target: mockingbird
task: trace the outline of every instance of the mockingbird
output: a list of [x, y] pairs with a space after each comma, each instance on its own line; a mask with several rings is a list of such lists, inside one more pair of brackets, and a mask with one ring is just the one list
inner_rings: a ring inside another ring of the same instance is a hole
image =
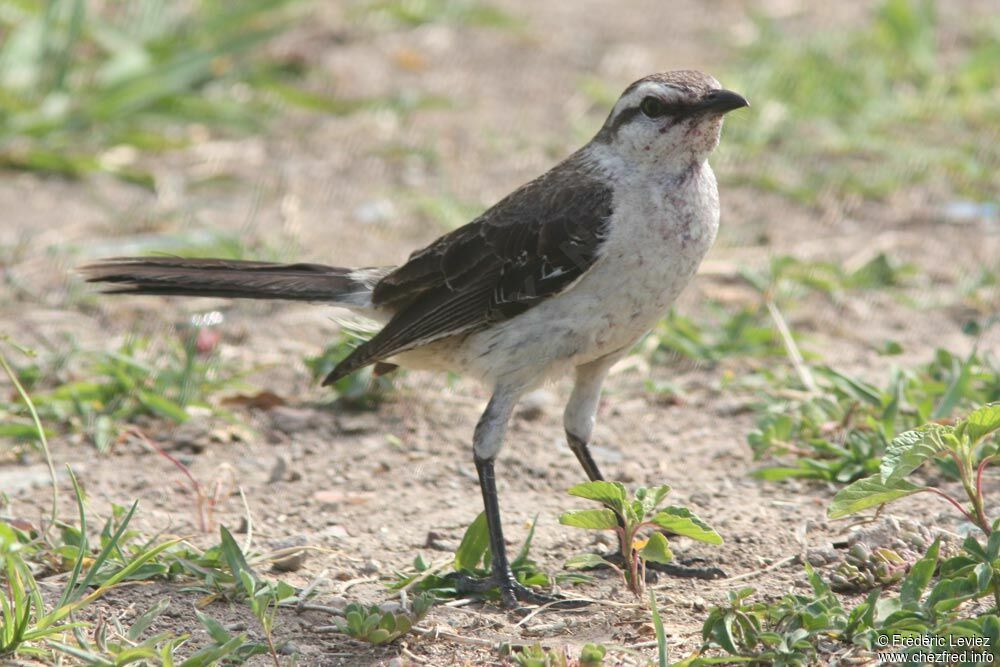
[[479, 378], [493, 393], [474, 431], [473, 450], [490, 536], [493, 586], [498, 586], [505, 606], [542, 597], [515, 580], [506, 555], [493, 467], [515, 405], [523, 394], [549, 379], [574, 371], [575, 383], [563, 417], [569, 446], [592, 481], [603, 477], [588, 449], [603, 381], [610, 367], [652, 328], [692, 277], [716, 236], [719, 218], [718, 185], [706, 159], [719, 143], [723, 114], [749, 104], [741, 95], [721, 88], [717, 80], [696, 70], [651, 74], [626, 88], [594, 139], [546, 173], [511, 193], [476, 219], [413, 253], [402, 266], [352, 269], [320, 265], [158, 257], [108, 259], [81, 269], [90, 282], [112, 283], [109, 293], [299, 300], [339, 304], [383, 323], [381, 330], [340, 362], [324, 381], [327, 385], [361, 368], [376, 363], [455, 372]]

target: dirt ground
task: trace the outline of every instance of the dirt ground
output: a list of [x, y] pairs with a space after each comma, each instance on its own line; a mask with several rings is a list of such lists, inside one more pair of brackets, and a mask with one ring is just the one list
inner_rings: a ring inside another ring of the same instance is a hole
[[[268, 388], [289, 402], [270, 411], [236, 409], [235, 426], [222, 418], [199, 418], [181, 427], [149, 423], [147, 433], [183, 459], [203, 483], [232, 477], [246, 494], [252, 519], [254, 550], [267, 551], [296, 540], [316, 547], [298, 572], [274, 575], [300, 587], [322, 576], [317, 603], [335, 605], [342, 597], [378, 603], [391, 597], [382, 583], [420, 553], [433, 563], [446, 558], [481, 507], [469, 445], [473, 426], [488, 397], [483, 387], [416, 372], [401, 377], [398, 392], [375, 412], [351, 412], [325, 404], [301, 359], [318, 352], [338, 331], [333, 311], [319, 306], [88, 297], [70, 267], [88, 259], [159, 249], [151, 236], [226, 231], [292, 259], [340, 265], [391, 265], [445, 230], [407, 203], [427, 194], [487, 206], [576, 147], [604, 118], [578, 90], [582, 77], [595, 76], [620, 88], [650, 71], [688, 67], [721, 72], [761, 11], [802, 30], [842, 29], [864, 20], [864, 3], [630, 1], [614, 11], [601, 2], [548, 3], [508, 0], [496, 4], [522, 20], [516, 31], [447, 24], [391, 29], [348, 22], [335, 2], [278, 43], [327, 71], [343, 97], [420, 93], [448, 97], [454, 104], [401, 117], [375, 111], [334, 118], [291, 111], [261, 137], [205, 140], [190, 149], [143, 159], [165, 186], [154, 195], [105, 177], [75, 183], [8, 172], [0, 181], [0, 243], [21, 248], [4, 270], [9, 279], [0, 300], [1, 328], [20, 342], [46, 350], [69, 337], [84, 349], [113, 349], [132, 331], [165, 336], [189, 314], [218, 307], [226, 313], [221, 354], [256, 370], [246, 380], [251, 389]], [[681, 562], [718, 566], [739, 580], [697, 581], [665, 578], [654, 584], [674, 660], [697, 649], [706, 609], [745, 584], [773, 597], [804, 586], [803, 567], [789, 557], [829, 548], [850, 526], [823, 518], [834, 487], [816, 483], [756, 481], [746, 435], [754, 423], [749, 396], [726, 390], [723, 375], [746, 369], [738, 363], [706, 368], [680, 362], [650, 367], [637, 356], [620, 365], [609, 381], [600, 412], [594, 456], [608, 476], [633, 485], [672, 484], [674, 502], [689, 505], [727, 539], [721, 548], [676, 540], [673, 550]], [[776, 254], [860, 264], [881, 250], [921, 267], [908, 302], [882, 292], [836, 305], [817, 297], [786, 314], [806, 345], [833, 366], [876, 379], [889, 362], [875, 352], [888, 339], [899, 341], [907, 352], [897, 363], [925, 362], [937, 346], [967, 353], [973, 342], [960, 331], [967, 315], [954, 284], [1000, 257], [1000, 236], [988, 221], [949, 222], [932, 195], [912, 189], [879, 204], [835, 202], [813, 209], [727, 182], [725, 161], [718, 163], [723, 211], [719, 242], [678, 307], [694, 317], [707, 297], [735, 302], [748, 298], [732, 281], [732, 266], [760, 266]], [[405, 643], [377, 649], [316, 629], [331, 622], [324, 612], [283, 610], [275, 635], [290, 642], [303, 665], [499, 664], [503, 657], [472, 639], [578, 647], [590, 641], [608, 645], [612, 664], [644, 664], [656, 654], [648, 614], [610, 573], [570, 591], [602, 601], [577, 612], [543, 612], [525, 622], [493, 605], [437, 606], [424, 623], [464, 637], [411, 638]], [[557, 522], [560, 512], [584, 505], [564, 493], [584, 476], [562, 439], [561, 408], [570, 388], [564, 380], [545, 389], [515, 419], [498, 464], [500, 499], [512, 548], [521, 543], [532, 517], [539, 515], [533, 554], [542, 567], [555, 572], [570, 555], [610, 545]], [[140, 498], [139, 527], [186, 536], [206, 547], [217, 534], [198, 534], [185, 482], [167, 460], [127, 441], [103, 457], [74, 437], [53, 440], [56, 464], [73, 466], [98, 514]], [[205, 638], [192, 613], [197, 595], [167, 584], [149, 583], [116, 590], [103, 601], [105, 613], [138, 613], [165, 595], [174, 603], [159, 625]], [[0, 464], [14, 516], [39, 516], [48, 499], [40, 459]], [[951, 509], [933, 500], [912, 500], [893, 511], [949, 530], [956, 527]], [[258, 633], [246, 606], [217, 603], [209, 613]], [[645, 391], [648, 378], [673, 382], [685, 389], [682, 402], [664, 402]], [[245, 516], [239, 497], [232, 494], [217, 509], [215, 521], [236, 528]], [[959, 12], [985, 13], [989, 3], [941, 3], [943, 25]], [[211, 176], [237, 176], [214, 186]]]

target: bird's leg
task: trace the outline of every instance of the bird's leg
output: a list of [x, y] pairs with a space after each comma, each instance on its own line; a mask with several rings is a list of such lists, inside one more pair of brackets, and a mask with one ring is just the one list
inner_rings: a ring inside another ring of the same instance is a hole
[[508, 423], [519, 394], [497, 390], [476, 427], [474, 439], [474, 460], [482, 493], [490, 543], [492, 576], [485, 580], [472, 581], [463, 577], [457, 581], [457, 588], [462, 592], [484, 592], [499, 587], [503, 606], [510, 608], [518, 607], [520, 602], [540, 604], [548, 603], [561, 599], [533, 591], [516, 580], [508, 561], [502, 528], [494, 470], [495, 459], [501, 447]]
[[[590, 452], [589, 443], [596, 420], [596, 414], [603, 383], [608, 371], [621, 355], [617, 353], [577, 367], [575, 384], [564, 414], [564, 426], [569, 446], [584, 470], [589, 480], [600, 481], [604, 478]], [[718, 579], [728, 576], [721, 569], [713, 567], [701, 568], [668, 563], [646, 562], [647, 576], [660, 572], [673, 576], [704, 579]], [[619, 535], [619, 549], [602, 557], [620, 567], [625, 567], [626, 549], [621, 542], [624, 538], [624, 530]], [[624, 527], [623, 518], [618, 515], [619, 526]]]

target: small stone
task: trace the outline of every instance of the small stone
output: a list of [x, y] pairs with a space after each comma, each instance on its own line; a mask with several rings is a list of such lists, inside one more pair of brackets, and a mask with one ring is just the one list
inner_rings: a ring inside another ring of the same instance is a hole
[[344, 609], [349, 604], [348, 599], [342, 596], [336, 595], [325, 601], [326, 605], [335, 609]]
[[365, 559], [360, 569], [365, 574], [370, 575], [378, 573], [381, 569], [381, 563], [375, 559], [369, 558]]
[[287, 641], [279, 646], [277, 650], [279, 654], [284, 655], [293, 655], [299, 653], [299, 649], [292, 641]]
[[[293, 572], [299, 570], [305, 562], [308, 552], [305, 548], [293, 552], [272, 562], [272, 569], [281, 572]], [[303, 546], [307, 543], [307, 539], [303, 536], [297, 536], [277, 543], [274, 547], [277, 550], [286, 550], [294, 547]]]
[[448, 552], [454, 550], [454, 543], [447, 539], [446, 535], [434, 530], [428, 532], [424, 545], [425, 548]]
[[285, 457], [281, 456], [278, 456], [269, 474], [268, 483], [270, 484], [282, 481], [286, 476], [288, 468], [288, 463]]
[[820, 567], [837, 561], [840, 557], [840, 553], [832, 546], [826, 545], [826, 546], [809, 549], [806, 554], [806, 559], [808, 563], [814, 567]]
[[287, 406], [279, 406], [274, 408], [267, 413], [270, 417], [272, 427], [276, 430], [290, 435], [308, 430], [315, 424], [316, 418], [316, 413], [312, 410]]
[[548, 407], [555, 403], [555, 398], [550, 391], [543, 389], [539, 389], [524, 396], [519, 403], [519, 408], [517, 413], [518, 417], [527, 421], [535, 421], [544, 415]]

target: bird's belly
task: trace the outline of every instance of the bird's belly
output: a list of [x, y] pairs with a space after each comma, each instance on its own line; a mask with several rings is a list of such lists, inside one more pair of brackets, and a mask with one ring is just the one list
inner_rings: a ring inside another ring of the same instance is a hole
[[563, 293], [549, 299], [520, 315], [487, 330], [470, 335], [452, 350], [449, 363], [492, 384], [498, 383], [528, 387], [564, 373], [579, 365], [632, 346], [642, 338], [666, 312], [694, 274], [711, 241], [684, 244], [679, 238], [657, 243], [637, 238], [630, 247], [613, 247], [575, 284]]

